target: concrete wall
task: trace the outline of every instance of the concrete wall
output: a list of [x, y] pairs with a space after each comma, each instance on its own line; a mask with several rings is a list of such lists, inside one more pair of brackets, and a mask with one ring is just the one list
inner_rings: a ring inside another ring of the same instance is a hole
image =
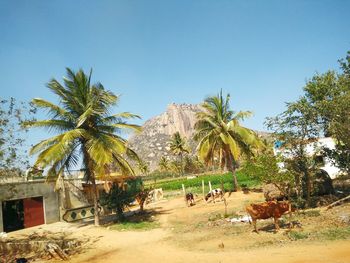
[[59, 204], [58, 193], [54, 191], [54, 184], [49, 184], [41, 180], [34, 181], [11, 183], [0, 184], [0, 232], [4, 231], [3, 230], [3, 226], [2, 203], [3, 201], [21, 199], [33, 197], [43, 196], [44, 204], [45, 219], [45, 223], [51, 223], [59, 221]]

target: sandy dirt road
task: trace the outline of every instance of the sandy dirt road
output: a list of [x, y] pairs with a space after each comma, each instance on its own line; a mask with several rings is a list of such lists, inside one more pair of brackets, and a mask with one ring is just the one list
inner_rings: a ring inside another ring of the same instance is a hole
[[[164, 262], [178, 263], [183, 262], [238, 262], [257, 263], [270, 262], [299, 263], [304, 262], [321, 263], [350, 263], [350, 241], [291, 243], [281, 246], [276, 245], [260, 248], [236, 249], [235, 238], [232, 243], [229, 236], [225, 241], [224, 249], [217, 247], [222, 239], [220, 235], [215, 237], [215, 233], [211, 234], [209, 239], [199, 243], [195, 233], [184, 233], [173, 231], [174, 224], [180, 220], [186, 224], [193, 224], [199, 216], [214, 209], [222, 210], [223, 204], [210, 204], [198, 203], [195, 207], [187, 208], [181, 198], [166, 202], [159, 203], [154, 206], [160, 213], [157, 217], [161, 224], [161, 228], [143, 232], [118, 232], [92, 227], [85, 231], [85, 235], [100, 236], [99, 240], [85, 253], [70, 261], [77, 263], [87, 262], [91, 263], [100, 262], [108, 263], [117, 262], [141, 262], [145, 263]], [[260, 235], [248, 231], [247, 235], [242, 238], [246, 240], [237, 241], [243, 243], [252, 239], [264, 238], [264, 233]], [[235, 195], [230, 201], [235, 204], [244, 203], [245, 195]], [[258, 194], [250, 198], [259, 200], [261, 198]], [[181, 235], [189, 237], [182, 240]], [[274, 235], [270, 232], [265, 235]]]
[[[350, 263], [350, 240], [319, 242], [321, 241], [293, 242], [256, 247], [250, 245], [268, 240], [272, 237], [276, 239], [283, 238], [282, 234], [274, 234], [266, 231], [260, 234], [252, 233], [249, 224], [243, 227], [244, 233], [235, 237], [230, 231], [226, 236], [224, 232], [219, 232], [220, 228], [208, 228], [204, 227], [197, 230], [190, 226], [200, 223], [202, 219], [208, 223], [208, 215], [218, 210], [222, 211], [224, 204], [206, 204], [202, 201], [198, 202], [196, 206], [190, 208], [186, 207], [182, 198], [178, 198], [158, 203], [147, 208], [156, 211], [154, 218], [160, 222], [160, 227], [152, 230], [144, 231], [121, 231], [111, 230], [104, 227], [97, 227], [90, 225], [67, 224], [61, 222], [41, 227], [47, 231], [59, 232], [66, 231], [76, 238], [85, 238], [90, 240], [84, 246], [83, 253], [73, 256], [69, 261], [73, 263], [113, 263], [117, 262], [122, 263], [140, 262], [145, 263], [166, 262], [170, 263], [191, 262], [222, 262], [261, 263], [265, 262], [274, 263], [300, 263], [304, 262], [317, 263]], [[246, 205], [247, 196], [236, 194], [228, 199], [231, 208]], [[249, 195], [249, 200], [253, 199], [260, 200], [261, 196], [257, 194]], [[221, 241], [225, 244], [224, 248], [217, 247]], [[26, 232], [34, 231], [27, 228]], [[183, 225], [178, 226], [179, 221]]]

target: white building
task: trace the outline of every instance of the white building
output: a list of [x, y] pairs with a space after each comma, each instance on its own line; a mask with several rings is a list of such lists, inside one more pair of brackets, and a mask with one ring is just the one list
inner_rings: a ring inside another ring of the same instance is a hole
[[[320, 169], [324, 171], [329, 175], [331, 179], [335, 179], [336, 178], [343, 173], [342, 172], [342, 171], [334, 165], [330, 159], [322, 155], [322, 150], [323, 148], [327, 148], [333, 150], [335, 149], [335, 144], [334, 139], [330, 137], [325, 137], [327, 138], [319, 138], [317, 141], [308, 143], [305, 147], [305, 150], [308, 155], [311, 156], [315, 155], [317, 159], [321, 164], [321, 165]], [[277, 144], [274, 148], [274, 154], [276, 155], [280, 154], [285, 157], [288, 158], [288, 157], [292, 157], [292, 153], [290, 152], [282, 146]], [[284, 168], [284, 164], [280, 162], [280, 168], [282, 169]]]

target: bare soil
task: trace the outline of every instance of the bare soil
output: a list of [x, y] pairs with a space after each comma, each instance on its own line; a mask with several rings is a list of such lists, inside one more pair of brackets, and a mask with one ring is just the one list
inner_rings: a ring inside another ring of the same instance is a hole
[[[324, 262], [341, 263], [350, 262], [350, 241], [346, 235], [343, 240], [333, 240], [324, 233], [326, 229], [346, 226], [350, 222], [343, 222], [350, 214], [350, 205], [343, 205], [328, 211], [322, 210], [296, 215], [291, 220], [297, 223], [292, 232], [300, 233], [303, 238], [299, 240], [292, 237], [288, 225], [288, 215], [280, 224], [282, 230], [275, 234], [272, 220], [258, 221], [259, 234], [252, 232], [252, 226], [247, 223], [230, 223], [224, 218], [225, 207], [223, 202], [219, 202], [206, 204], [201, 198], [197, 197], [197, 204], [191, 207], [187, 207], [182, 197], [163, 201], [147, 206], [145, 219], [158, 221], [159, 228], [145, 231], [120, 231], [112, 230], [107, 227], [96, 227], [92, 225], [58, 223], [11, 233], [10, 237], [14, 238], [19, 235], [26, 235], [34, 231], [49, 231], [59, 233], [65, 232], [73, 238], [87, 240], [81, 253], [73, 255], [69, 262], [87, 262], [91, 263], [100, 262], [106, 263], [113, 262], [198, 262], [285, 262], [310, 262], [317, 263]], [[262, 201], [263, 197], [261, 193], [251, 193], [247, 195], [239, 192], [227, 197], [228, 207], [227, 212], [231, 218], [234, 216], [245, 215], [244, 207], [251, 202]]]

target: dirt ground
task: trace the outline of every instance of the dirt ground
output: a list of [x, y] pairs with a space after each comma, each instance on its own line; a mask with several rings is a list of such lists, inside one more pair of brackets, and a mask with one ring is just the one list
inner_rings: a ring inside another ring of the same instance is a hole
[[[282, 228], [280, 232], [274, 233], [272, 220], [258, 221], [259, 234], [252, 232], [252, 226], [247, 223], [240, 223], [232, 224], [222, 217], [225, 212], [224, 202], [211, 203], [207, 204], [198, 196], [196, 206], [186, 207], [183, 198], [176, 198], [169, 201], [165, 200], [146, 207], [152, 219], [159, 222], [159, 227], [151, 230], [143, 231], [122, 231], [112, 230], [107, 227], [95, 227], [91, 225], [59, 223], [44, 226], [10, 233], [11, 238], [17, 235], [25, 235], [34, 231], [66, 232], [71, 237], [87, 240], [82, 253], [71, 257], [70, 262], [87, 262], [91, 263], [98, 262], [141, 262], [145, 263], [152, 262], [252, 262], [258, 263], [263, 262], [310, 262], [315, 263], [324, 262], [341, 263], [350, 262], [350, 239], [333, 241], [308, 238], [307, 240], [291, 240], [288, 234], [289, 230], [285, 221], [280, 223]], [[327, 224], [337, 224], [335, 219], [339, 214], [348, 216], [350, 212], [350, 205], [343, 208], [332, 209], [327, 212], [323, 211], [315, 217], [297, 217], [299, 224], [294, 231], [305, 233], [321, 231]], [[252, 193], [247, 195], [240, 193], [234, 193], [226, 199], [228, 203], [227, 212], [231, 218], [235, 215], [244, 215], [244, 206], [253, 201], [261, 201], [263, 196], [259, 193]]]

